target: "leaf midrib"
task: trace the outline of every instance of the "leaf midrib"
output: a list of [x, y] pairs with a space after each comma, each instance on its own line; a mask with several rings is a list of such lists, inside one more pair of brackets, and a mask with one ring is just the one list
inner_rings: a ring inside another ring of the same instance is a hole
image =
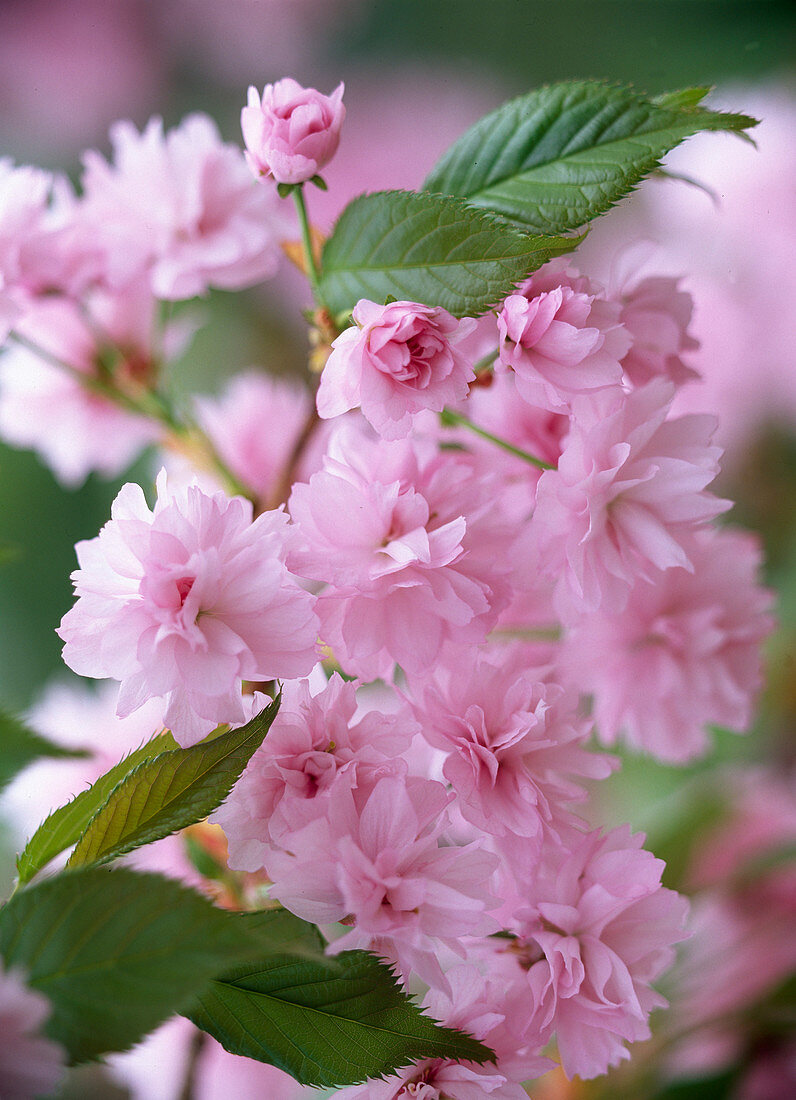
[[[699, 129], [699, 125], [694, 126], [694, 118], [678, 123], [673, 122], [658, 129], [646, 130], [628, 134], [624, 137], [603, 142], [594, 142], [591, 146], [566, 154], [540, 161], [532, 166], [498, 177], [480, 190], [469, 192], [464, 196], [468, 201], [473, 202], [496, 191], [507, 181], [518, 180], [531, 175], [538, 170], [552, 165], [571, 163], [577, 158], [595, 148], [610, 150], [611, 146], [618, 146], [626, 143], [641, 142], [641, 139], [649, 137], [650, 141], [646, 144], [652, 145], [655, 137], [659, 143], [664, 134], [674, 134], [684, 129], [684, 137], [690, 136], [691, 132]], [[572, 181], [567, 181], [562, 186], [580, 187], [585, 186]], [[650, 149], [646, 152], [656, 161], [661, 155]], [[631, 164], [630, 175], [637, 170], [636, 164]], [[614, 167], [621, 169], [621, 165], [618, 161]], [[692, 125], [685, 125], [689, 120]], [[629, 174], [625, 169], [623, 175]]]
[[[359, 1028], [424, 1043], [432, 1044], [436, 1048], [445, 1048], [442, 1041], [399, 1030], [395, 1027], [392, 1028], [371, 1023], [367, 1023], [317, 1008], [305, 1005], [283, 998], [231, 982], [214, 979], [208, 984], [224, 990], [234, 990], [255, 999], [260, 999], [278, 1006], [288, 1006], [296, 1010], [313, 1014], [324, 1020], [339, 1021], [346, 1025], [352, 1025]], [[430, 1017], [425, 1016], [418, 1010], [420, 1019], [432, 1024], [439, 1024]], [[389, 1007], [386, 1011], [400, 1011], [400, 1005]], [[272, 1013], [265, 1011], [264, 1015], [274, 1022]], [[311, 983], [315, 986], [322, 984], [323, 980]], [[328, 981], [336, 981], [340, 978], [333, 978]], [[198, 1002], [205, 1007], [200, 997]], [[262, 1041], [257, 1044], [262, 1047]], [[213, 1015], [206, 1009], [209, 1015]], [[295, 1042], [291, 1037], [291, 1042]]]

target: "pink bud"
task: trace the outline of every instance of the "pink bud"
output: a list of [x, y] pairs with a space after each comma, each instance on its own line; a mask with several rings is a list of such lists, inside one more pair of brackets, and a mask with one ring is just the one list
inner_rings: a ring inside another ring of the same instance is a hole
[[342, 102], [344, 87], [342, 82], [329, 97], [312, 88], [304, 88], [291, 78], [284, 78], [274, 84], [265, 85], [261, 100], [255, 87], [251, 86], [248, 92], [248, 105], [242, 109], [241, 120], [247, 161], [257, 176], [272, 176], [277, 183], [296, 184], [309, 180], [330, 161], [336, 151], [345, 112]]

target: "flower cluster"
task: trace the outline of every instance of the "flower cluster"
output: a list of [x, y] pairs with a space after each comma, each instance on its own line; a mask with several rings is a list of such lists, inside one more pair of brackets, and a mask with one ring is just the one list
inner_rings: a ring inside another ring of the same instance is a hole
[[348, 318], [317, 300], [315, 344], [330, 349], [315, 396], [251, 371], [235, 378], [221, 397], [201, 399], [186, 423], [162, 412], [163, 337], [152, 326], [157, 303], [250, 284], [272, 274], [280, 226], [276, 195], [294, 191], [306, 236], [304, 261], [317, 295], [322, 293], [300, 190], [334, 155], [344, 115], [341, 84], [329, 97], [287, 79], [250, 94], [242, 118], [247, 154], [222, 143], [210, 120], [194, 115], [167, 135], [155, 119], [140, 134], [127, 122], [113, 128], [114, 161], [87, 153], [82, 194], [57, 212], [47, 177], [0, 163], [0, 321], [23, 343], [4, 356], [0, 432], [40, 451], [64, 480], [75, 484], [89, 469], [117, 472], [143, 444], [164, 441], [210, 459], [215, 478], [160, 474], [152, 509], [139, 485], [124, 485], [99, 536], [77, 543], [76, 602], [60, 623], [64, 662], [78, 674], [120, 682], [115, 714], [124, 719], [152, 705], [182, 747], [194, 745], [221, 724], [241, 725], [266, 702], [272, 681], [283, 680], [281, 706], [270, 731], [216, 818], [227, 836], [231, 871], [255, 877], [285, 909], [330, 931], [329, 954], [356, 948], [377, 952], [404, 981], [426, 985], [425, 1005], [436, 1018], [485, 1040], [498, 1060], [483, 1067], [435, 1057], [339, 1095], [346, 1097], [523, 1097], [522, 1082], [547, 1070], [552, 1040], [567, 1076], [595, 1077], [630, 1056], [626, 1044], [650, 1036], [649, 1013], [665, 1001], [653, 988], [685, 933], [686, 901], [660, 883], [663, 865], [626, 826], [601, 831], [583, 815], [587, 781], [608, 777], [617, 763], [588, 742], [592, 733], [678, 763], [704, 752], [711, 723], [745, 729], [760, 680], [759, 646], [771, 627], [770, 596], [757, 583], [758, 550], [752, 539], [714, 526], [729, 504], [712, 492], [720, 457], [711, 416], [673, 414], [674, 396], [691, 378], [690, 298], [675, 279], [651, 278], [613, 292], [556, 260], [530, 276], [479, 322], [418, 301], [359, 299]]
[[278, 205], [275, 186], [256, 185], [240, 149], [223, 142], [212, 119], [195, 113], [170, 132], [154, 117], [140, 134], [130, 122], [118, 122], [112, 129], [113, 158], [109, 161], [95, 151], [86, 151], [79, 195], [65, 181], [38, 170], [0, 159], [0, 343], [12, 332], [22, 346], [8, 345], [0, 362], [0, 435], [13, 445], [33, 447], [66, 485], [77, 485], [93, 470], [112, 477], [125, 469], [143, 446], [161, 436], [141, 395], [157, 385], [162, 367], [183, 349], [191, 329], [183, 322], [157, 330], [157, 303], [182, 301], [206, 293], [210, 288], [243, 289], [274, 275], [287, 222]]

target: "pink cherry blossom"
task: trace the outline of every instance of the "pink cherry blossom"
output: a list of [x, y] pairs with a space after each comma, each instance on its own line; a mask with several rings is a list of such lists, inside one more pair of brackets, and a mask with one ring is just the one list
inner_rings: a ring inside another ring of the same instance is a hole
[[294, 486], [289, 505], [301, 537], [288, 561], [297, 574], [328, 584], [317, 599], [323, 637], [345, 668], [367, 678], [391, 678], [395, 661], [411, 674], [426, 673], [445, 645], [464, 646], [481, 643], [506, 600], [506, 578], [513, 565], [506, 549], [515, 538], [495, 504], [497, 486], [491, 479], [475, 477], [466, 456], [428, 452], [408, 441], [374, 443], [346, 426], [335, 434], [322, 471]]
[[796, 967], [796, 941], [792, 933], [796, 916], [796, 902], [792, 890], [788, 904], [771, 904], [768, 898], [757, 895], [757, 881], [745, 897], [737, 898], [726, 888], [702, 893], [695, 898], [689, 924], [692, 936], [666, 981], [673, 1015], [682, 1030], [666, 1061], [676, 1077], [717, 1072], [737, 1062], [747, 1037], [745, 1019], [752, 1008], [792, 976]]
[[703, 778], [699, 790], [720, 809], [706, 835], [697, 836], [686, 877], [691, 888], [697, 888], [690, 924], [693, 933], [666, 982], [673, 1007], [661, 1028], [676, 1032], [665, 1067], [676, 1077], [718, 1072], [738, 1062], [748, 1041], [748, 1019], [757, 1006], [792, 977], [796, 963], [796, 939], [792, 934], [796, 919], [796, 867], [788, 856], [796, 842], [796, 791], [790, 770], [750, 767], [720, 769], [707, 787]]
[[67, 181], [31, 166], [15, 166], [9, 158], [0, 158], [0, 344], [4, 341], [9, 331], [40, 295], [56, 291], [79, 294], [99, 272], [99, 252], [82, 225], [78, 203]]
[[103, 337], [113, 342], [116, 348], [106, 347], [82, 309], [66, 298], [45, 299], [36, 304], [17, 325], [19, 333], [69, 366], [76, 375], [22, 346], [9, 347], [0, 361], [0, 435], [13, 446], [34, 448], [64, 486], [75, 487], [93, 470], [109, 477], [122, 472], [144, 447], [158, 439], [160, 431], [152, 421], [129, 412], [80, 383], [80, 375], [85, 375], [87, 384], [99, 376], [101, 362], [111, 356], [115, 375], [120, 383], [140, 386], [155, 376], [159, 364], [152, 337], [156, 303], [145, 285], [139, 283], [120, 292], [94, 294], [86, 303], [87, 310], [102, 327]]
[[25, 242], [37, 230], [45, 215], [50, 185], [50, 176], [41, 170], [28, 167], [15, 167], [9, 158], [0, 158], [0, 347], [23, 312], [24, 296], [20, 293], [21, 269], [21, 253]]
[[[590, 754], [581, 746], [589, 732], [589, 724], [577, 715], [577, 696], [566, 694], [558, 684], [545, 683], [525, 666], [521, 652], [501, 656], [500, 663], [486, 657], [439, 671], [414, 708], [424, 735], [432, 745], [447, 752], [442, 772], [457, 794], [462, 815], [479, 828], [500, 838], [508, 835], [533, 839], [537, 849], [542, 840], [544, 826], [551, 826], [562, 812], [564, 803], [585, 798], [585, 792], [568, 778], [574, 774], [602, 778], [612, 771], [608, 759]], [[528, 844], [523, 847], [523, 859], [528, 859]]]
[[[564, 439], [569, 429], [569, 417], [531, 405], [520, 397], [514, 372], [500, 372], [492, 375], [488, 384], [472, 387], [466, 402], [455, 408], [480, 427], [553, 467], [558, 463]], [[464, 428], [448, 429], [443, 439], [452, 436], [475, 457], [478, 468], [484, 471], [500, 471], [501, 483], [499, 502], [513, 525], [526, 524], [533, 510], [537, 485], [542, 470]]]
[[625, 825], [604, 835], [598, 831], [585, 835], [558, 852], [549, 844], [533, 884], [533, 903], [517, 914], [519, 941], [514, 947], [519, 959], [522, 953], [533, 1010], [528, 1026], [555, 1032], [562, 1065], [568, 1076], [595, 1077], [630, 1056], [623, 1043], [649, 1037], [648, 1013], [666, 1001], [649, 986], [673, 960], [673, 944], [685, 938], [682, 930], [688, 906], [685, 899], [659, 885], [663, 864], [642, 848], [643, 835], [632, 836]]
[[21, 257], [26, 243], [32, 234], [39, 230], [46, 215], [52, 183], [51, 175], [38, 168], [14, 165], [10, 158], [0, 158], [0, 276], [5, 284], [15, 282], [20, 276], [22, 264]]
[[[737, 769], [724, 769], [716, 774], [716, 791], [724, 808], [717, 823], [699, 838], [699, 842], [692, 852], [688, 876], [689, 886], [701, 888], [737, 885], [744, 872], [767, 855], [796, 845], [796, 791], [789, 771], [776, 772], [769, 767], [751, 767], [746, 764]], [[780, 865], [774, 863], [766, 877], [765, 896], [772, 899], [775, 891], [788, 903], [796, 904], [796, 866], [784, 860]], [[759, 871], [748, 888], [752, 897], [763, 887], [763, 876]]]
[[[234, 377], [218, 397], [197, 398], [198, 419], [220, 455], [235, 475], [262, 501], [267, 501], [285, 469], [311, 409], [311, 398], [308, 391], [293, 383], [252, 369]], [[307, 478], [321, 466], [325, 433], [317, 431], [303, 452], [296, 473], [301, 480]]]
[[556, 607], [566, 621], [602, 606], [620, 610], [626, 603], [631, 585], [639, 578], [654, 580], [662, 570], [678, 567], [694, 571], [689, 555], [691, 533], [728, 508], [730, 504], [702, 490], [716, 477], [720, 449], [709, 444], [716, 420], [699, 414], [666, 420], [674, 394], [674, 386], [661, 378], [627, 395], [600, 415], [597, 409], [585, 406], [582, 418], [576, 416], [556, 471], [546, 471], [538, 481], [536, 509], [531, 527], [530, 546], [543, 573], [556, 578]]
[[80, 568], [73, 575], [78, 602], [63, 618], [59, 633], [65, 642], [64, 659], [73, 670], [83, 675], [121, 680], [117, 713], [124, 718], [153, 696], [166, 698], [164, 720], [182, 745], [194, 744], [221, 722], [240, 723], [246, 720], [240, 693], [242, 679], [259, 680], [308, 674], [316, 660], [314, 641], [318, 631], [313, 597], [300, 588], [284, 564], [288, 519], [283, 512], [266, 512], [252, 522], [252, 504], [238, 497], [230, 499], [220, 492], [210, 497], [194, 485], [172, 494], [162, 473], [154, 510], [150, 512], [139, 485], [125, 484], [114, 502], [111, 519], [96, 538], [76, 544]]
[[442, 308], [433, 308], [408, 301], [396, 301], [383, 306], [361, 299], [353, 309], [354, 324], [333, 342], [331, 354], [324, 368], [317, 396], [318, 413], [323, 418], [331, 418], [359, 406], [368, 422], [385, 440], [405, 437], [411, 429], [414, 415], [422, 409], [441, 411], [445, 405], [464, 399], [475, 376], [471, 365], [453, 345], [476, 327], [472, 320], [458, 321]]
[[622, 360], [622, 366], [627, 377], [634, 386], [642, 385], [657, 376], [667, 377], [677, 385], [699, 378], [699, 374], [682, 360], [681, 354], [699, 348], [699, 342], [688, 332], [693, 310], [693, 299], [689, 293], [679, 289], [679, 279], [661, 276], [644, 278], [636, 285], [621, 292], [621, 307], [620, 320], [632, 337], [631, 347]]
[[620, 361], [630, 347], [631, 337], [619, 320], [620, 307], [593, 292], [587, 293], [566, 284], [539, 293], [532, 279], [522, 293], [513, 294], [507, 298], [498, 317], [500, 363], [514, 370], [519, 394], [530, 404], [557, 412], [567, 412], [573, 398], [618, 386], [623, 378]]
[[518, 1084], [507, 1083], [506, 1078], [491, 1065], [465, 1064], [442, 1059], [427, 1059], [380, 1080], [369, 1080], [364, 1084], [343, 1089], [335, 1094], [338, 1100], [483, 1100], [487, 1096], [499, 1100], [527, 1100], [528, 1093]]
[[253, 85], [248, 89], [248, 101], [241, 114], [241, 123], [249, 166], [257, 176], [270, 176], [279, 183], [298, 184], [311, 179], [331, 160], [338, 146], [345, 110], [342, 100], [344, 86], [342, 81], [329, 97], [312, 88], [305, 88], [287, 76], [274, 84], [265, 85], [261, 98]]
[[475, 843], [462, 847], [440, 844], [440, 835], [447, 824], [446, 808], [450, 798], [441, 783], [417, 777], [385, 776], [373, 784], [353, 786], [351, 775], [340, 775], [335, 782], [326, 815], [290, 835], [290, 851], [276, 851], [269, 856], [267, 870], [274, 883], [271, 893], [301, 918], [320, 923], [344, 920], [353, 927], [332, 945], [333, 951], [371, 947], [394, 959], [405, 977], [412, 969], [428, 982], [446, 985], [438, 959], [441, 946], [461, 954], [460, 937], [488, 934], [499, 927], [486, 913], [496, 903], [489, 893], [489, 881], [498, 860]]
[[755, 539], [740, 532], [707, 530], [696, 534], [685, 546], [694, 572], [682, 567], [669, 568], [651, 583], [640, 579], [631, 589], [626, 607], [618, 614], [609, 607], [579, 620], [565, 643], [565, 659], [574, 683], [594, 696], [593, 712], [601, 741], [612, 745], [622, 733], [630, 744], [671, 763], [683, 763], [707, 750], [710, 723], [744, 733], [751, 720], [754, 701], [762, 681], [761, 644], [774, 625], [770, 614], [771, 594], [756, 583], [761, 551]]
[[356, 686], [335, 674], [323, 690], [312, 696], [308, 681], [288, 682], [283, 687], [283, 703], [265, 741], [252, 758], [239, 782], [215, 818], [222, 826], [229, 841], [230, 867], [251, 872], [263, 869], [274, 846], [291, 847], [289, 832], [328, 812], [324, 795], [330, 795], [332, 784], [340, 772], [355, 772], [364, 782], [375, 781], [379, 774], [399, 769], [394, 759], [407, 747], [417, 729], [407, 712], [386, 715], [375, 709], [354, 722], [357, 705]]
[[106, 251], [106, 280], [115, 287], [145, 273], [155, 297], [177, 301], [205, 293], [210, 286], [238, 290], [274, 275], [279, 259], [278, 239], [283, 225], [277, 197], [271, 189], [254, 186], [239, 149], [222, 142], [214, 122], [207, 116], [193, 113], [165, 135], [161, 118], [152, 118], [140, 135], [130, 122], [116, 122], [110, 131], [115, 158], [110, 165], [94, 150], [84, 154], [84, 215]]
[[31, 1100], [35, 1097], [52, 1093], [59, 1083], [66, 1069], [66, 1053], [61, 1046], [40, 1034], [42, 1027], [51, 1011], [51, 1005], [46, 996], [27, 987], [20, 971], [14, 969], [6, 970], [0, 958], [0, 1095], [6, 1100]]

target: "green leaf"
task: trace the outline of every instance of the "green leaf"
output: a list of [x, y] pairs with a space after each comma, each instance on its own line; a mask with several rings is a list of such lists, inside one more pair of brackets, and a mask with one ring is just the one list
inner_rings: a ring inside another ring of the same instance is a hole
[[0, 709], [0, 790], [4, 787], [13, 777], [38, 758], [83, 758], [90, 755], [88, 751], [68, 749], [53, 743], [26, 727], [21, 721]]
[[135, 767], [175, 745], [172, 735], [165, 731], [129, 754], [86, 789], [81, 792], [65, 805], [53, 811], [37, 829], [17, 859], [17, 867], [20, 884], [26, 884], [56, 856], [77, 842], [90, 820], [107, 799], [111, 792]]
[[126, 1050], [167, 1017], [187, 1007], [216, 974], [252, 955], [252, 945], [229, 913], [216, 908], [198, 893], [159, 875], [138, 873], [126, 868], [86, 868], [52, 877], [17, 893], [0, 912], [0, 954], [7, 965], [24, 967], [30, 986], [48, 996], [54, 1008], [45, 1029], [51, 1038], [63, 1044], [74, 1062], [96, 1058], [105, 1052]]
[[361, 196], [346, 206], [323, 249], [321, 288], [326, 303], [334, 313], [350, 310], [362, 298], [382, 303], [389, 297], [443, 307], [455, 316], [477, 316], [510, 294], [515, 284], [558, 252], [571, 250], [577, 242], [558, 238], [528, 236], [509, 224], [449, 196], [421, 194], [409, 191], [386, 191]]
[[272, 910], [262, 910], [254, 912], [236, 913], [234, 918], [241, 930], [240, 934], [249, 938], [262, 956], [279, 954], [304, 955], [313, 959], [323, 958], [325, 942], [316, 925], [303, 920], [287, 910], [279, 908]]
[[400, 989], [390, 970], [373, 956], [361, 951], [347, 952], [335, 958], [324, 957], [312, 931], [296, 930], [296, 919], [289, 914], [249, 914], [248, 935], [257, 930], [250, 918], [261, 920], [260, 932], [266, 942], [270, 934], [272, 951], [256, 963], [245, 964], [212, 981], [188, 1014], [195, 1024], [215, 1037], [228, 1051], [281, 1067], [303, 1084], [335, 1088], [388, 1074], [397, 1068], [428, 1056], [484, 1062], [495, 1058], [493, 1052], [466, 1034], [440, 1026], [420, 1011]]
[[663, 93], [653, 98], [652, 102], [663, 108], [683, 108], [690, 109], [698, 106], [712, 89], [710, 85], [683, 89], [667, 93]]
[[612, 206], [658, 166], [662, 157], [687, 137], [703, 130], [741, 132], [757, 123], [749, 116], [716, 112], [699, 106], [706, 89], [688, 89], [660, 97], [657, 102], [644, 98], [628, 88], [587, 81], [562, 83], [544, 87], [507, 103], [475, 124], [445, 153], [424, 183], [425, 190], [460, 196], [473, 205], [495, 211], [539, 233], [558, 233], [580, 227]]
[[269, 706], [245, 725], [185, 749], [180, 748], [163, 753], [138, 765], [112, 790], [107, 799], [94, 815], [76, 845], [67, 865], [73, 867], [109, 860], [178, 831], [201, 820], [216, 809], [227, 796], [253, 754], [262, 742], [279, 709], [280, 695]]

